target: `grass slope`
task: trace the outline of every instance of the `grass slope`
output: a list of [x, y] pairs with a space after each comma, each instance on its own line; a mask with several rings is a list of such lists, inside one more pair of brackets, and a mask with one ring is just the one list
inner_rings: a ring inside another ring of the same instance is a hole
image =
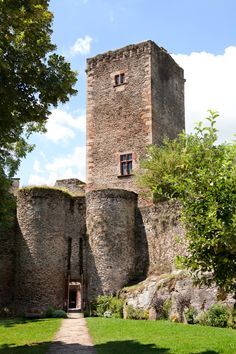
[[174, 323], [166, 321], [143, 321], [97, 318], [87, 318], [88, 327], [93, 340], [98, 354], [190, 354], [236, 354], [236, 331], [231, 329], [216, 328], [196, 325], [190, 325]]
[[61, 319], [44, 319], [34, 320], [14, 319], [9, 320], [0, 320], [0, 354], [26, 354], [30, 353], [45, 354], [52, 339], [54, 335], [59, 328], [61, 323]]

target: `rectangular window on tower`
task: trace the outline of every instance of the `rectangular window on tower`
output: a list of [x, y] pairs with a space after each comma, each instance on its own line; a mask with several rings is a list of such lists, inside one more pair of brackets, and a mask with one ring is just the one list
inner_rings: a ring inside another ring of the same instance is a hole
[[129, 154], [124, 154], [120, 155], [120, 172], [121, 176], [128, 176], [132, 174], [132, 153], [127, 153]]
[[125, 83], [125, 75], [124, 73], [120, 73], [122, 74], [115, 75], [115, 86], [121, 85]]

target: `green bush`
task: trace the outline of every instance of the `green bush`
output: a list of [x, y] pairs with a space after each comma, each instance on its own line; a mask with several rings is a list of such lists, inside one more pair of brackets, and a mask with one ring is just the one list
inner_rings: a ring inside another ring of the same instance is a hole
[[65, 311], [63, 310], [54, 310], [52, 313], [52, 318], [67, 318], [67, 315]]
[[92, 306], [92, 314], [93, 316], [104, 317], [109, 317], [122, 318], [123, 316], [123, 307], [124, 303], [123, 300], [113, 296], [111, 296], [101, 295], [97, 297], [96, 301]]
[[103, 317], [104, 313], [109, 310], [110, 306], [110, 301], [111, 303], [112, 296], [100, 295], [96, 298], [96, 302], [93, 304], [92, 309], [92, 313], [94, 316]]
[[206, 325], [216, 327], [225, 327], [229, 326], [233, 327], [234, 325], [234, 320], [233, 315], [230, 311], [226, 305], [218, 303], [211, 305], [207, 311], [204, 311], [200, 313], [200, 314], [196, 316], [196, 323], [198, 323], [202, 325]]
[[192, 324], [196, 323], [197, 314], [197, 310], [192, 306], [189, 307], [189, 308], [184, 311], [184, 313], [187, 323]]
[[67, 315], [65, 311], [60, 309], [55, 310], [54, 308], [50, 307], [49, 307], [44, 314], [45, 317], [48, 318], [67, 318]]
[[228, 327], [230, 327], [234, 329], [236, 329], [236, 309], [232, 309], [231, 313], [230, 311], [230, 316], [228, 322]]
[[205, 311], [203, 311], [199, 313], [196, 317], [195, 321], [201, 325], [207, 326], [208, 324], [209, 326], [208, 321], [208, 313]]
[[149, 314], [148, 310], [141, 309], [139, 308], [135, 308], [131, 305], [127, 305], [126, 310], [126, 315], [127, 319], [143, 320], [147, 320], [149, 316]]
[[225, 305], [216, 303], [209, 307], [208, 312], [207, 310], [208, 319], [208, 323], [210, 326], [219, 327], [227, 327], [228, 322], [230, 318], [230, 312], [228, 308]]
[[123, 311], [124, 301], [121, 299], [117, 297], [113, 297], [110, 302], [110, 310], [112, 313], [112, 317], [117, 318], [123, 318]]
[[53, 315], [54, 309], [51, 307], [50, 307], [46, 310], [45, 315], [45, 317], [48, 318], [52, 318], [52, 313]]

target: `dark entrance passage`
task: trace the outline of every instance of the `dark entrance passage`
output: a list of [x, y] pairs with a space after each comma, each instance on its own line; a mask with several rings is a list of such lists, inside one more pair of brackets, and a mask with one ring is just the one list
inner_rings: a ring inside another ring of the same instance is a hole
[[69, 295], [69, 308], [76, 308], [77, 306], [76, 299], [77, 301], [77, 291], [75, 290], [70, 290]]
[[76, 281], [72, 281], [69, 283], [68, 296], [68, 309], [71, 309], [82, 310], [82, 292], [81, 283]]

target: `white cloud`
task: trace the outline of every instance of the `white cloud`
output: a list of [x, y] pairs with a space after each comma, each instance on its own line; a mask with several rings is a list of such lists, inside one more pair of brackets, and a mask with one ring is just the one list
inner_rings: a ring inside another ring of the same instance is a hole
[[37, 170], [36, 173], [31, 174], [28, 181], [28, 185], [54, 185], [57, 179], [72, 178], [77, 178], [85, 182], [86, 156], [86, 150], [85, 146], [79, 146], [81, 147], [76, 147], [72, 153], [67, 155], [54, 158], [52, 162], [45, 164], [44, 169], [44, 173], [43, 177]]
[[73, 55], [79, 54], [86, 55], [90, 52], [91, 48], [92, 38], [89, 36], [87, 35], [83, 38], [78, 38], [70, 49], [70, 53]]
[[33, 164], [33, 170], [37, 173], [43, 172], [42, 171], [40, 167], [40, 162], [37, 160], [35, 160]]
[[185, 86], [186, 127], [188, 132], [193, 130], [194, 123], [206, 117], [208, 109], [217, 110], [220, 114], [217, 126], [219, 130], [220, 141], [232, 138], [232, 135], [236, 133], [236, 102], [235, 98], [236, 86], [236, 47], [232, 46], [226, 48], [223, 55], [215, 55], [204, 52], [196, 53], [194, 52], [189, 55], [178, 54], [172, 56], [179, 65], [184, 69], [186, 81]]
[[86, 129], [86, 118], [85, 113], [83, 113], [77, 117], [73, 117], [72, 114], [66, 112], [60, 109], [54, 109], [51, 114], [49, 119], [46, 125], [47, 133], [44, 135], [49, 139], [56, 143], [62, 141], [64, 142], [69, 139], [73, 139], [76, 135], [75, 130], [79, 130], [85, 133]]

